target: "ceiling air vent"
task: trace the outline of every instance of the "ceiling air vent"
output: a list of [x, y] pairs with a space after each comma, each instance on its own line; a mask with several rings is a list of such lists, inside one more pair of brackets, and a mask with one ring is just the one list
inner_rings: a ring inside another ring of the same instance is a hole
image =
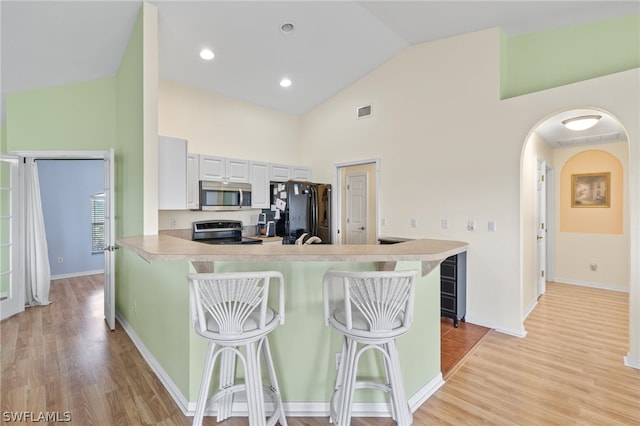
[[357, 108], [357, 119], [369, 117], [372, 115], [372, 109], [371, 105], [366, 105], [368, 106], [362, 106]]

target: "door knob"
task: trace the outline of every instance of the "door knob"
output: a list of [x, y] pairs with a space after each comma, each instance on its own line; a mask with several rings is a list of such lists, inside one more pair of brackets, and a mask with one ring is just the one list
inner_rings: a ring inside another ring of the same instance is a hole
[[362, 230], [365, 230], [365, 227], [361, 227], [358, 229]]

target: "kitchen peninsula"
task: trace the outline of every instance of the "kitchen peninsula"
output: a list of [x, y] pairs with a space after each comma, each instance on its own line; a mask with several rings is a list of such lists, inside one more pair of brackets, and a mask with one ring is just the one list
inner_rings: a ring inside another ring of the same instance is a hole
[[[175, 263], [186, 265], [185, 272], [238, 272], [257, 270], [278, 270], [285, 276], [286, 322], [274, 332], [270, 340], [287, 415], [304, 416], [326, 416], [336, 374], [336, 354], [340, 352], [341, 338], [323, 322], [322, 277], [328, 269], [355, 270], [373, 270], [416, 269], [422, 271], [417, 281], [414, 320], [411, 330], [397, 341], [409, 403], [413, 411], [443, 383], [440, 368], [440, 283], [439, 264], [447, 257], [467, 251], [467, 243], [444, 240], [418, 239], [391, 245], [227, 245], [219, 246], [203, 244], [167, 235], [155, 235], [123, 238], [118, 241], [129, 261], [146, 263], [150, 274], [163, 273], [153, 268]], [[180, 326], [173, 326], [173, 332], [165, 331], [164, 338], [168, 345], [178, 345], [179, 356], [189, 364], [183, 372], [169, 372], [161, 360], [147, 359], [184, 412], [193, 410], [204, 362], [207, 343], [193, 332], [188, 315], [188, 287], [185, 273], [183, 278], [176, 274], [176, 282], [168, 288], [158, 288], [154, 297], [157, 301], [168, 297], [181, 313]], [[355, 394], [354, 415], [362, 416], [388, 412], [383, 393], [362, 391]], [[370, 357], [362, 360], [362, 372], [378, 375], [382, 372], [376, 359]], [[136, 327], [127, 324], [128, 319], [118, 317], [129, 334], [137, 334]], [[151, 359], [157, 356], [149, 349]]]

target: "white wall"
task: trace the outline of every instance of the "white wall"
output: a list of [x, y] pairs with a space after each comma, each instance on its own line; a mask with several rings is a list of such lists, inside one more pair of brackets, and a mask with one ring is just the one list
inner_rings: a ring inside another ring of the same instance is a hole
[[159, 87], [158, 111], [159, 119], [158, 131], [161, 135], [187, 139], [189, 152], [287, 164], [308, 165], [300, 162], [300, 121], [299, 117], [185, 86], [166, 80], [160, 80]]
[[[555, 281], [580, 284], [627, 291], [629, 287], [629, 212], [627, 191], [624, 191], [624, 207], [623, 212], [624, 222], [622, 234], [608, 234], [561, 232], [560, 226], [556, 227], [555, 238], [556, 243], [555, 258]], [[624, 178], [628, 175], [629, 145], [627, 141], [584, 147], [577, 147], [563, 148], [554, 150], [554, 169], [558, 171], [558, 177], [566, 162], [578, 153], [589, 150], [596, 150], [608, 152], [618, 159], [622, 165]], [[561, 179], [556, 179], [556, 194], [560, 194]], [[597, 263], [599, 269], [594, 272], [589, 269], [590, 263]], [[560, 217], [560, 203], [556, 204], [556, 217]], [[628, 188], [628, 182], [624, 185]]]
[[[412, 47], [335, 96], [301, 119], [166, 82], [160, 82], [159, 109], [161, 134], [189, 139], [191, 151], [244, 158], [258, 154], [265, 160], [302, 164], [313, 168], [315, 181], [333, 181], [334, 164], [374, 158], [381, 158], [381, 217], [386, 217], [388, 225], [380, 227], [380, 233], [388, 236], [441, 238], [467, 241], [470, 245], [468, 260], [468, 320], [517, 335], [523, 335], [524, 272], [535, 268], [535, 257], [525, 253], [524, 245], [531, 237], [521, 205], [521, 171], [527, 158], [524, 147], [530, 132], [546, 118], [564, 110], [585, 107], [602, 108], [618, 118], [628, 131], [630, 144], [629, 164], [630, 312], [630, 349], [627, 362], [640, 364], [640, 180], [639, 174], [640, 152], [640, 73], [637, 69], [500, 101], [499, 96], [500, 33], [497, 28]], [[355, 108], [367, 104], [373, 107], [373, 117], [355, 120]], [[476, 220], [477, 230], [472, 232], [465, 230], [468, 219]], [[487, 220], [497, 221], [497, 232], [487, 232]], [[450, 229], [440, 229], [441, 218], [449, 219]], [[418, 228], [410, 228], [411, 217], [417, 218]]]
[[[301, 161], [299, 140], [301, 119], [295, 116], [236, 100], [220, 95], [206, 92], [161, 79], [159, 86], [158, 105], [159, 123], [158, 127], [160, 135], [176, 137], [188, 140], [188, 152], [286, 164], [307, 165]], [[180, 211], [160, 211], [158, 215], [158, 226], [160, 230], [170, 229], [171, 220], [175, 218], [178, 229], [189, 229], [193, 221], [216, 219], [228, 219], [241, 220], [245, 226], [255, 225], [259, 210], [251, 210], [247, 212], [202, 212]]]
[[[638, 69], [501, 101], [499, 99], [499, 29], [492, 29], [412, 47], [380, 67], [320, 106], [303, 118], [303, 155], [313, 168], [316, 180], [330, 180], [333, 164], [377, 157], [381, 159], [381, 217], [387, 217], [387, 226], [381, 226], [381, 233], [388, 236], [445, 238], [469, 242], [467, 320], [523, 336], [523, 271], [535, 268], [535, 256], [523, 256], [524, 235], [532, 232], [524, 228], [520, 199], [521, 167], [525, 158], [523, 147], [530, 132], [547, 117], [567, 109], [589, 106], [599, 107], [612, 113], [627, 127], [635, 152], [631, 154], [637, 164], [639, 97]], [[638, 221], [638, 165], [632, 172], [630, 212]], [[372, 104], [373, 117], [355, 120], [355, 107]], [[497, 220], [497, 232], [487, 232], [487, 220]], [[632, 261], [632, 286], [638, 287], [638, 272]], [[465, 230], [468, 219], [476, 220], [477, 230], [472, 232]], [[440, 229], [441, 218], [449, 218], [450, 230]], [[638, 246], [632, 244], [631, 256], [638, 260]], [[417, 218], [418, 228], [410, 228], [411, 217]]]

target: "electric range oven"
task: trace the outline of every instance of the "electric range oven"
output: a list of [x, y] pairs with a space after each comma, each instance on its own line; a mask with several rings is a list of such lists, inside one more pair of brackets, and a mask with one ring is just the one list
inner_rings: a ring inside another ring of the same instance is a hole
[[192, 240], [203, 243], [216, 245], [229, 244], [262, 244], [262, 240], [255, 238], [246, 237], [242, 236], [242, 232], [243, 226], [241, 221], [229, 220], [220, 220], [216, 221], [212, 220], [210, 221], [205, 221], [193, 222], [192, 227]]

